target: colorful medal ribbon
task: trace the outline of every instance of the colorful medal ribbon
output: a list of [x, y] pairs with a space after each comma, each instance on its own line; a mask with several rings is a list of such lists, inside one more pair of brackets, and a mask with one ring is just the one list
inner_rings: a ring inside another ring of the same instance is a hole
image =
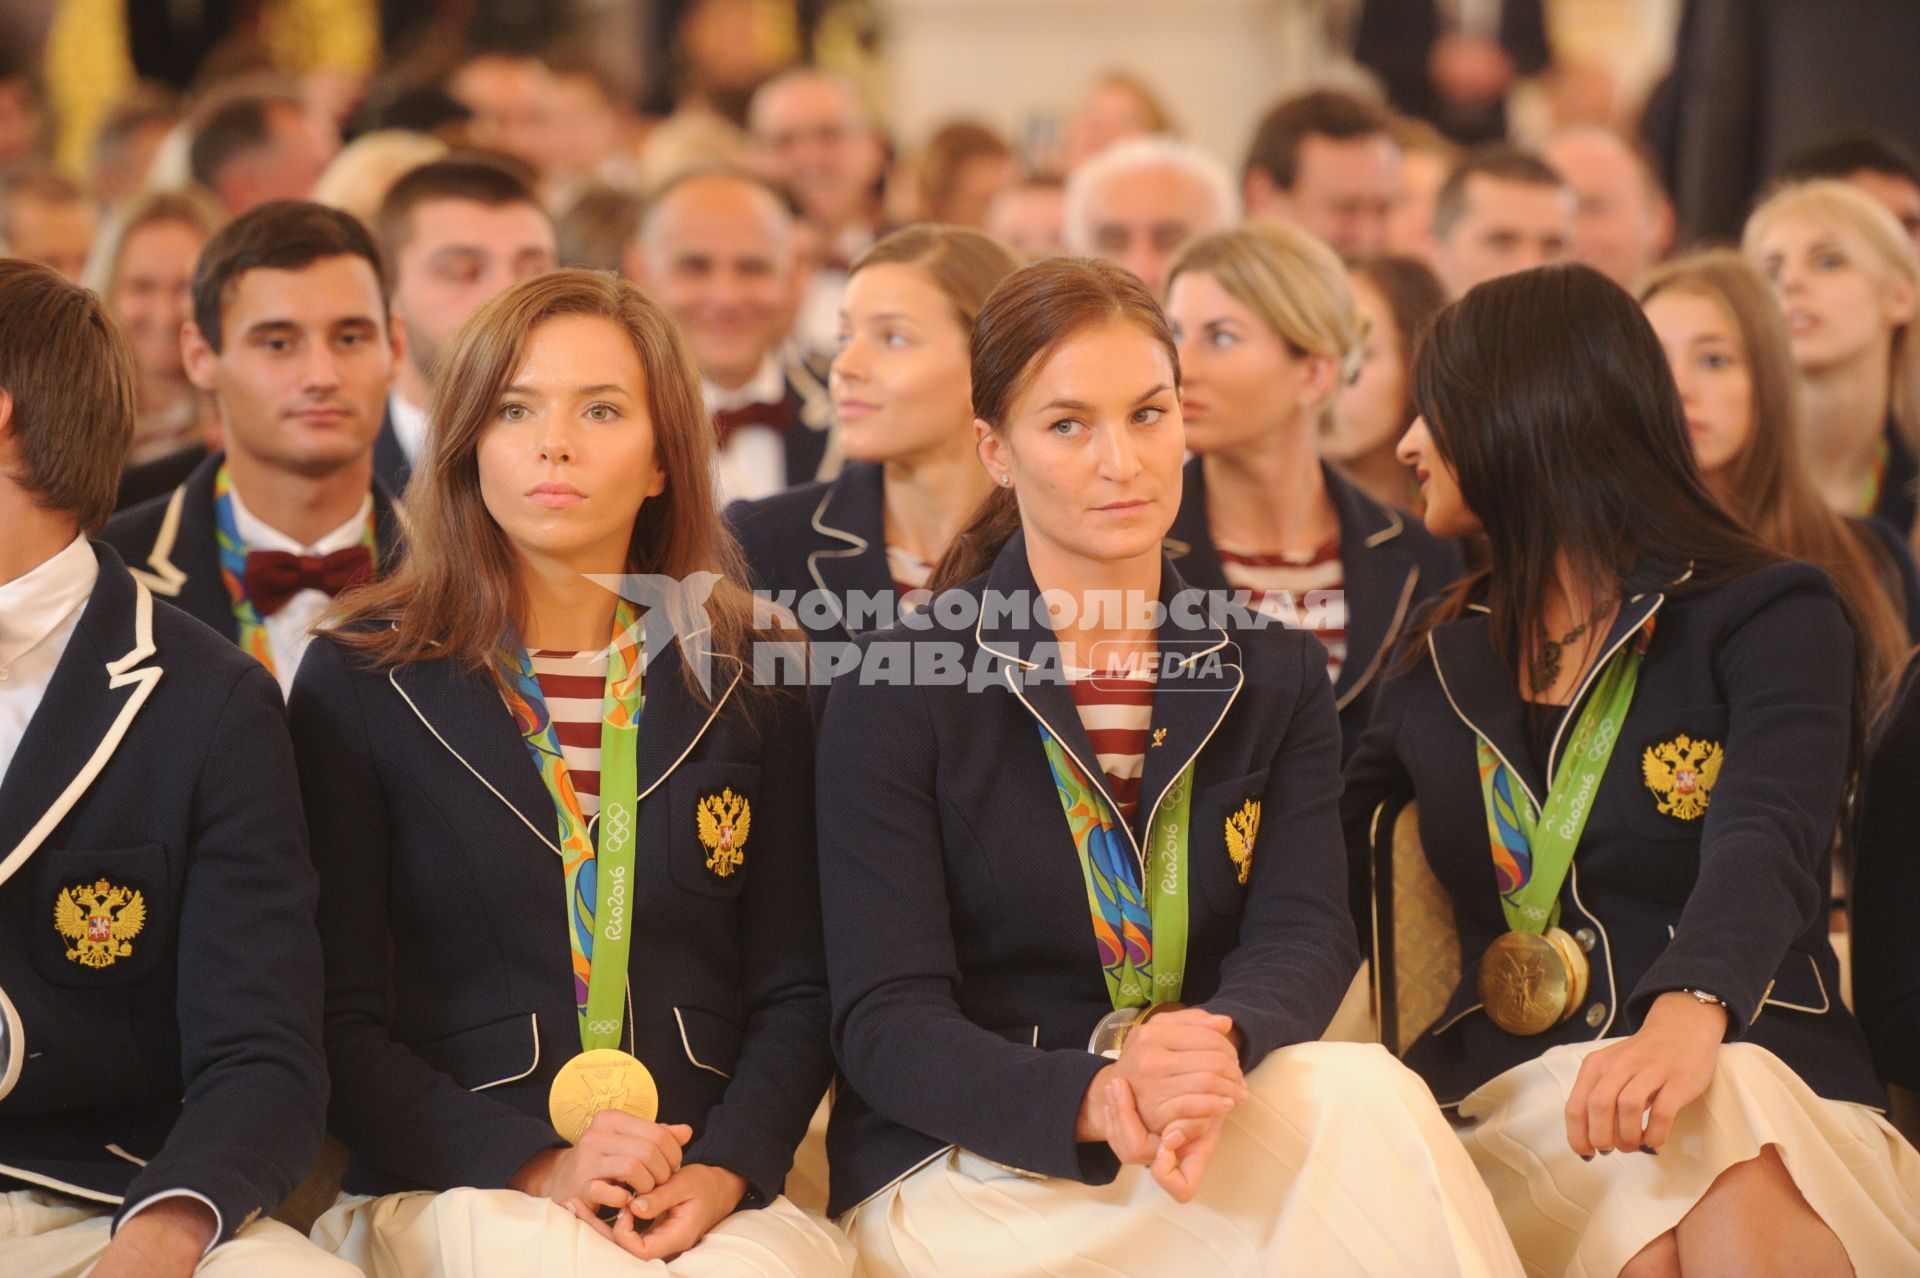
[[634, 832], [637, 801], [637, 732], [643, 702], [644, 640], [637, 609], [623, 598], [616, 607], [601, 722], [601, 809], [596, 820], [601, 844], [596, 850], [593, 824], [585, 819], [527, 650], [516, 636], [502, 650], [505, 699], [555, 807], [559, 823], [574, 989], [583, 1052], [617, 1045], [624, 1020], [624, 997], [630, 947], [635, 855]]
[[1041, 723], [1041, 738], [1084, 873], [1091, 918], [1109, 995], [1115, 1009], [1144, 1007], [1180, 998], [1188, 943], [1188, 842], [1193, 766], [1191, 761], [1165, 793], [1155, 813], [1147, 838], [1146, 883], [1141, 883], [1130, 837], [1099, 788], [1093, 785], [1071, 755]]
[[1650, 622], [1635, 642], [1622, 648], [1610, 661], [1581, 714], [1549, 786], [1545, 807], [1537, 814], [1523, 785], [1484, 737], [1477, 737], [1478, 764], [1497, 883], [1509, 929], [1541, 934], [1558, 921], [1560, 892], [1633, 696], [1640, 666], [1653, 629]]
[[[247, 596], [245, 585], [247, 547], [239, 534], [228, 467], [223, 463], [216, 474], [214, 489], [215, 528], [220, 575], [229, 597], [238, 629], [238, 646], [258, 661], [271, 673], [277, 674], [267, 633], [263, 621]], [[361, 542], [377, 566], [378, 556], [375, 520], [370, 510]]]
[[1867, 475], [1863, 481], [1861, 491], [1857, 501], [1857, 513], [1863, 517], [1872, 515], [1878, 507], [1884, 484], [1885, 476], [1891, 457], [1891, 445], [1884, 433], [1879, 441]]

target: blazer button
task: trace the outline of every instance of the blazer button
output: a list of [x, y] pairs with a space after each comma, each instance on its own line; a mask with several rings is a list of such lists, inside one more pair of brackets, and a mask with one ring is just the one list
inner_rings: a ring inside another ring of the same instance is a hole
[[1603, 1004], [1596, 1003], [1588, 1008], [1585, 1017], [1586, 1024], [1592, 1028], [1598, 1029], [1606, 1020], [1608, 1013], [1608, 1008]]
[[1596, 933], [1592, 928], [1578, 928], [1574, 934], [1574, 938], [1584, 952], [1592, 952], [1596, 945], [1598, 938]]

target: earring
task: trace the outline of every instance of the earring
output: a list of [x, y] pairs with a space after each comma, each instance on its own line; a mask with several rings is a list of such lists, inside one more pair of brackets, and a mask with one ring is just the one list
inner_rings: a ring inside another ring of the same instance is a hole
[[1002, 474], [999, 478], [999, 483], [1003, 486], [1011, 486], [1011, 475]]

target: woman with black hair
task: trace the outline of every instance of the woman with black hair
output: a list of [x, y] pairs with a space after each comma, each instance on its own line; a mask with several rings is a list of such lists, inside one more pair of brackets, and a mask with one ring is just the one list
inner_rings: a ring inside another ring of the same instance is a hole
[[1425, 854], [1456, 918], [1463, 980], [1406, 1059], [1463, 1120], [1463, 1134], [1531, 1272], [1560, 1275], [1871, 1274], [1920, 1271], [1920, 1159], [1874, 1110], [1885, 1103], [1858, 1028], [1843, 1006], [1823, 909], [1831, 834], [1854, 755], [1862, 689], [1850, 630], [1830, 582], [1817, 568], [1783, 560], [1739, 526], [1703, 485], [1660, 343], [1630, 297], [1589, 268], [1552, 266], [1480, 285], [1439, 317], [1415, 364], [1416, 421], [1400, 448], [1423, 485], [1429, 530], [1446, 537], [1485, 532], [1491, 563], [1449, 592], [1415, 635], [1348, 768], [1343, 810], [1351, 854], [1364, 857], [1374, 814], [1393, 797], [1415, 798]]

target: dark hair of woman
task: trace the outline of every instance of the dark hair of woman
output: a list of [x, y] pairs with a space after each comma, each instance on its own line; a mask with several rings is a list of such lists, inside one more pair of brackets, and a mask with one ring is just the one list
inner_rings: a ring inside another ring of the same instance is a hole
[[1582, 578], [1626, 598], [1651, 589], [1678, 595], [1728, 582], [1781, 559], [1714, 499], [1697, 469], [1677, 388], [1654, 331], [1632, 297], [1595, 270], [1574, 264], [1520, 272], [1479, 285], [1441, 313], [1418, 348], [1413, 372], [1414, 400], [1444, 461], [1454, 470], [1462, 498], [1484, 527], [1491, 563], [1450, 588], [1415, 633], [1407, 657], [1415, 661], [1427, 628], [1462, 617], [1471, 602], [1488, 608], [1494, 648], [1519, 681], [1561, 558]]
[[[1052, 352], [1082, 331], [1111, 323], [1134, 323], [1165, 347], [1178, 391], [1179, 365], [1175, 343], [1163, 312], [1144, 283], [1127, 270], [1096, 259], [1060, 257], [1033, 263], [1008, 276], [989, 294], [974, 323], [970, 350], [974, 415], [995, 431], [1002, 430], [1011, 405]], [[983, 574], [1021, 523], [1016, 498], [1009, 489], [994, 489], [952, 544], [931, 575], [930, 588], [935, 594]]]

